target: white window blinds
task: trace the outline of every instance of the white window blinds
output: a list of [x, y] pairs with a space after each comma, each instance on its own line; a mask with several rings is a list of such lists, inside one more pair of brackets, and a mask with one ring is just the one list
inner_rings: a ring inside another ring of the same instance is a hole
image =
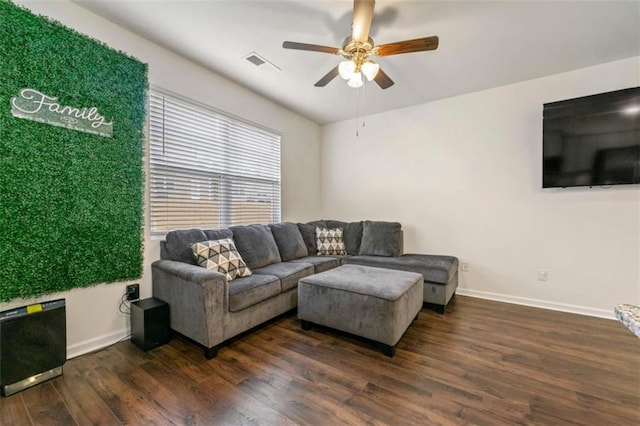
[[220, 228], [234, 225], [258, 223], [274, 223], [280, 221], [280, 135], [255, 125], [169, 93], [154, 88], [150, 92], [150, 151], [149, 158], [151, 231], [152, 235], [163, 235], [170, 230], [195, 227], [208, 228]]

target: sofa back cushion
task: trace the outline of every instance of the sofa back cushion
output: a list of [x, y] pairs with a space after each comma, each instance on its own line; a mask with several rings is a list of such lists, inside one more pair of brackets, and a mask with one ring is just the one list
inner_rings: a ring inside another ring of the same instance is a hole
[[233, 233], [228, 229], [205, 229], [204, 232], [207, 237], [208, 240], [218, 240], [231, 238], [233, 237]]
[[299, 230], [297, 225], [293, 223], [283, 222], [284, 223], [273, 224], [269, 225], [273, 236], [278, 248], [282, 262], [304, 257], [309, 255], [305, 242]]
[[343, 238], [347, 254], [350, 255], [357, 255], [359, 254], [363, 233], [363, 221], [349, 223], [335, 220], [324, 220], [327, 228], [343, 228]]
[[234, 235], [228, 229], [214, 230], [190, 229], [178, 230], [171, 231], [165, 236], [165, 241], [161, 242], [161, 259], [172, 260], [192, 264], [197, 264], [191, 246], [195, 243], [209, 240], [230, 238]]
[[363, 234], [359, 254], [362, 255], [385, 256], [401, 256], [403, 252], [403, 237], [400, 223], [396, 222], [370, 221], [363, 221]]
[[315, 222], [303, 223], [297, 223], [297, 226], [302, 236], [306, 246], [307, 250], [309, 256], [313, 256], [317, 254], [316, 231], [315, 232], [316, 227], [325, 228], [327, 227], [325, 221], [313, 221]]
[[229, 228], [232, 232], [236, 246], [242, 257], [250, 269], [256, 269], [274, 263], [281, 262], [280, 254], [271, 230], [267, 225], [256, 224], [245, 226], [236, 226]]

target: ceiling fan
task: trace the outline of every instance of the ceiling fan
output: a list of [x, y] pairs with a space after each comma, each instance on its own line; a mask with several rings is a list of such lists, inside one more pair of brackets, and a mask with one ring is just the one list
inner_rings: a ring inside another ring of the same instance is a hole
[[376, 46], [369, 35], [373, 14], [375, 0], [354, 0], [352, 27], [352, 35], [346, 38], [341, 48], [330, 47], [318, 45], [288, 41], [283, 42], [283, 48], [311, 51], [340, 55], [345, 59], [314, 84], [318, 87], [323, 87], [339, 75], [347, 81], [349, 86], [355, 88], [363, 86], [363, 75], [369, 81], [374, 80], [382, 89], [386, 89], [393, 85], [394, 81], [380, 69], [379, 65], [369, 58], [376, 56], [380, 57], [408, 53], [432, 50], [437, 49], [439, 41], [438, 36], [433, 36], [385, 44]]

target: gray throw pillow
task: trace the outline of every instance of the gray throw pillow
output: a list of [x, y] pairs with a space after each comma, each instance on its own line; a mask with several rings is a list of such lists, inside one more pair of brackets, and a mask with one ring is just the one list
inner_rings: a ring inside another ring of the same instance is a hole
[[279, 250], [280, 256], [282, 261], [287, 261], [303, 257], [308, 256], [308, 251], [302, 236], [296, 224], [292, 223], [284, 222], [285, 223], [271, 224], [269, 226]]
[[401, 224], [397, 222], [369, 221], [363, 221], [363, 235], [359, 253], [361, 255], [386, 256], [401, 256], [403, 251], [403, 242]]
[[269, 226], [257, 224], [256, 225], [240, 226], [236, 226], [229, 228], [233, 234], [233, 239], [237, 248], [247, 265], [251, 269], [256, 269], [273, 263], [277, 263], [281, 262], [279, 251]]

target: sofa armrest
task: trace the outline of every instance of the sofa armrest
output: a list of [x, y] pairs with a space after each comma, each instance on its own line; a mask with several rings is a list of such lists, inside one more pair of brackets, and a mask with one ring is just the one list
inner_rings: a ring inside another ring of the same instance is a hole
[[153, 296], [167, 302], [170, 308], [170, 321], [172, 329], [192, 339], [208, 348], [215, 346], [224, 340], [223, 317], [228, 310], [228, 284], [225, 275], [198, 266], [170, 260], [160, 260], [152, 263], [152, 280]]

